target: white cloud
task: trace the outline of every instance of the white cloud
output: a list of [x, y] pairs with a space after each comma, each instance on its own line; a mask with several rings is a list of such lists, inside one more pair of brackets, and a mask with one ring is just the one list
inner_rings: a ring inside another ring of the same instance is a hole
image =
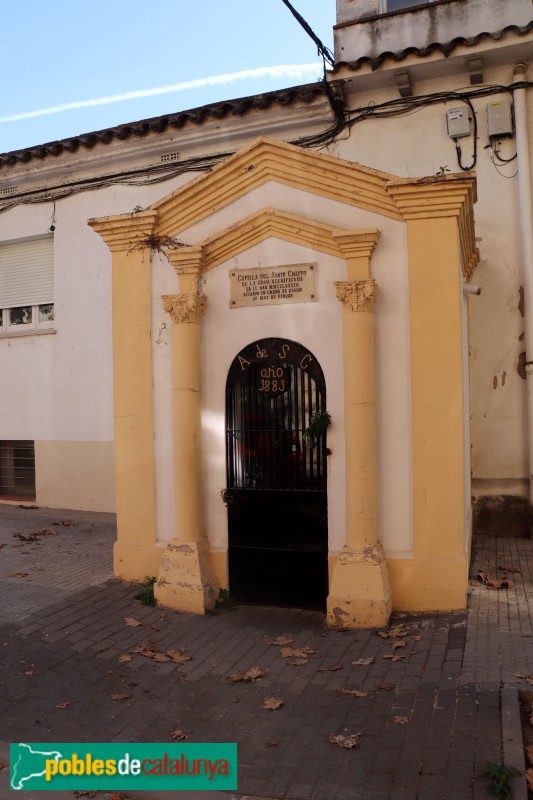
[[27, 112], [0, 117], [0, 123], [10, 122], [51, 115], [61, 112], [82, 108], [98, 106], [131, 100], [150, 97], [218, 85], [228, 84], [249, 79], [260, 78], [290, 78], [304, 81], [309, 80], [316, 80], [320, 74], [322, 67], [321, 61], [309, 64], [291, 65], [281, 65], [269, 67], [263, 67], [190, 80], [155, 88], [122, 93], [105, 97], [76, 101]]

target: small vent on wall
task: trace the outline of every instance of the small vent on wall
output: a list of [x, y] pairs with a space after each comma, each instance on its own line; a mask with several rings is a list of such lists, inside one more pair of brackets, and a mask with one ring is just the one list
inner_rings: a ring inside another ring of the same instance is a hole
[[12, 195], [16, 193], [18, 189], [18, 186], [8, 186], [6, 187], [0, 187], [0, 196]]
[[163, 162], [169, 162], [178, 160], [180, 155], [179, 152], [175, 151], [177, 152], [171, 152], [162, 154], [160, 157], [160, 161]]

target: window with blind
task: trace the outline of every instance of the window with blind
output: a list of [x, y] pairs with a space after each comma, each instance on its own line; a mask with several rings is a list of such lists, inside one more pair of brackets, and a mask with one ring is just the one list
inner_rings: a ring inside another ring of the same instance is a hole
[[0, 335], [21, 332], [29, 332], [53, 328], [54, 320], [54, 281], [53, 236], [46, 236], [0, 245]]
[[34, 442], [26, 440], [14, 440], [10, 441], [0, 441], [0, 498], [7, 499], [35, 499], [36, 492], [35, 483], [35, 465]]

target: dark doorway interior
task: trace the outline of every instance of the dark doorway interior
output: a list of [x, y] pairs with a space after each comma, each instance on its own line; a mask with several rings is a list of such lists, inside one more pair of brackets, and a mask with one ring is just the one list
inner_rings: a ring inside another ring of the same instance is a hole
[[281, 339], [263, 339], [249, 345], [238, 354], [229, 371], [226, 395], [227, 441], [227, 499], [229, 530], [229, 572], [230, 590], [239, 602], [298, 607], [325, 610], [328, 587], [327, 478], [325, 433], [312, 448], [304, 435], [313, 414], [326, 411], [326, 390], [322, 369], [311, 352], [293, 341]]

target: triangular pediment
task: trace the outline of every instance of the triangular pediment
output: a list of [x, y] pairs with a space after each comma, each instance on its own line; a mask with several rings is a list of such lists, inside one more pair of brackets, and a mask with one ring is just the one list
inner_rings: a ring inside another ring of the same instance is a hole
[[268, 181], [272, 181], [396, 219], [402, 218], [394, 200], [387, 192], [387, 184], [394, 180], [396, 176], [308, 149], [268, 138], [262, 137], [228, 158], [207, 174], [202, 175], [149, 207], [157, 213], [156, 234], [162, 236], [176, 236], [182, 231]]
[[340, 258], [345, 258], [343, 250], [339, 243], [339, 238], [346, 236], [346, 230], [331, 226], [297, 215], [271, 208], [267, 208], [245, 218], [232, 227], [228, 228], [204, 241], [201, 245], [202, 251], [202, 271], [207, 271], [270, 237], [273, 237], [304, 246]]
[[[273, 182], [397, 220], [424, 220], [433, 217], [452, 217], [458, 220], [464, 273], [468, 278], [477, 263], [478, 256], [475, 244], [473, 206], [476, 199], [475, 175], [451, 175], [404, 179], [391, 174], [302, 147], [265, 137], [261, 137], [221, 162], [208, 173], [199, 176], [139, 213], [100, 218], [88, 221], [108, 243], [111, 249], [128, 248], [176, 237], [267, 182]], [[230, 252], [225, 244], [234, 236], [234, 244], [241, 252], [246, 246], [246, 236], [259, 241], [258, 236], [277, 235], [297, 242], [298, 230], [288, 222], [290, 215], [272, 216], [272, 209], [258, 212], [258, 230], [252, 231], [246, 220], [203, 242], [211, 251]], [[305, 225], [312, 238], [317, 235], [316, 248], [336, 255], [334, 237], [321, 229], [322, 223], [306, 220]], [[222, 256], [213, 255], [213, 263], [221, 263]]]

